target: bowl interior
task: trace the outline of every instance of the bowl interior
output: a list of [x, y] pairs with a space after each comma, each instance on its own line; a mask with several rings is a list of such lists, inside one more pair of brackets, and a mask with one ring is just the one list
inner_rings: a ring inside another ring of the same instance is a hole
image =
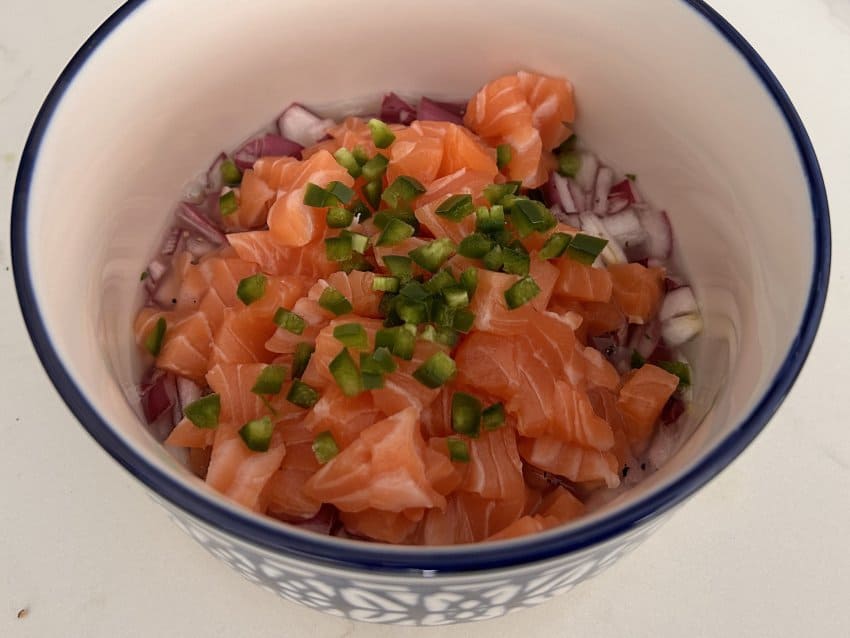
[[705, 334], [687, 348], [695, 370], [694, 402], [689, 419], [699, 426], [661, 471], [607, 507], [620, 510], [670, 486], [738, 429], [773, 382], [800, 330], [815, 268], [815, 234], [808, 181], [795, 141], [774, 99], [740, 53], [692, 5], [676, 0], [648, 3], [607, 0], [563, 1], [529, 0], [521, 12], [504, 0], [481, 3], [433, 2], [399, 4], [377, 0], [362, 3], [259, 0], [240, 4], [220, 0], [150, 0], [138, 4], [97, 46], [67, 86], [45, 130], [31, 173], [25, 239], [37, 307], [56, 354], [83, 396], [129, 450], [157, 473], [165, 473], [198, 499], [219, 499], [152, 440], [140, 422], [134, 392], [141, 366], [132, 338], [132, 318], [142, 299], [138, 276], [156, 249], [186, 182], [203, 170], [220, 150], [232, 148], [294, 100], [340, 112], [352, 101], [364, 104], [386, 91], [446, 98], [467, 97], [486, 80], [523, 68], [568, 77], [575, 85], [579, 110], [577, 133], [602, 159], [622, 171], [637, 173], [643, 195], [668, 211], [674, 227], [676, 257], [694, 285], [704, 313]]

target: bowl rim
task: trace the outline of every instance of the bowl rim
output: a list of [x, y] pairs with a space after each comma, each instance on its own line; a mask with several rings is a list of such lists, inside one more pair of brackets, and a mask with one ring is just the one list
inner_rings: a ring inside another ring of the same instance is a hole
[[754, 48], [722, 16], [702, 0], [680, 0], [707, 20], [745, 60], [786, 120], [806, 174], [813, 217], [814, 255], [811, 285], [802, 320], [779, 371], [752, 411], [708, 454], [671, 485], [603, 517], [591, 524], [509, 542], [476, 546], [473, 553], [464, 545], [441, 548], [412, 548], [377, 544], [341, 542], [336, 538], [294, 533], [275, 522], [230, 509], [221, 499], [205, 496], [185, 488], [178, 479], [155, 467], [123, 441], [94, 408], [63, 365], [39, 311], [29, 265], [27, 239], [29, 195], [33, 169], [53, 115], [74, 78], [101, 43], [147, 0], [128, 0], [96, 29], [66, 65], [45, 99], [35, 119], [22, 154], [13, 192], [11, 223], [11, 252], [16, 288], [23, 317], [38, 356], [60, 396], [90, 435], [119, 463], [146, 486], [186, 514], [239, 539], [277, 553], [342, 568], [445, 575], [518, 566], [566, 555], [610, 540], [639, 527], [685, 500], [719, 473], [750, 444], [767, 423], [787, 395], [809, 353], [823, 313], [830, 272], [831, 238], [828, 205], [822, 174], [811, 141], [785, 90]]

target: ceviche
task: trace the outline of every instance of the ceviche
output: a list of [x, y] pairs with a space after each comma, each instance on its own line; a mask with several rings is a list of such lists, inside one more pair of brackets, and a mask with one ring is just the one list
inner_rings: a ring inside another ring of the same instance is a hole
[[141, 277], [146, 299], [135, 320], [135, 338], [150, 367], [140, 383], [141, 406], [153, 433], [214, 490], [254, 511], [326, 534], [394, 543], [436, 545], [505, 539], [546, 530], [584, 515], [593, 496], [631, 485], [656, 469], [645, 455], [655, 436], [678, 425], [687, 409], [692, 370], [678, 348], [700, 332], [702, 321], [692, 290], [671, 267], [673, 235], [667, 214], [642, 200], [635, 175], [621, 175], [598, 159], [573, 133], [575, 110], [572, 85], [565, 79], [521, 71], [487, 83], [465, 104], [385, 95], [378, 113], [330, 121], [297, 103], [233, 153], [221, 154], [176, 208], [175, 224]]

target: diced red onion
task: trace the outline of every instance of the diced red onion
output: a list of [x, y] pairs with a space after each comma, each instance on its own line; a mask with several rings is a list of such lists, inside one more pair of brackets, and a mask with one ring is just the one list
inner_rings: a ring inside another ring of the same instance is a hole
[[615, 213], [620, 211], [641, 200], [640, 199], [632, 181], [627, 178], [611, 186], [608, 196], [608, 209], [609, 213]]
[[143, 388], [140, 396], [141, 406], [147, 422], [151, 424], [164, 414], [170, 411], [177, 400], [177, 392], [174, 374], [162, 372], [154, 375], [149, 385]]
[[618, 213], [611, 214], [604, 218], [604, 225], [608, 232], [613, 236], [626, 248], [642, 243], [647, 239], [647, 234], [636, 213], [631, 209], [627, 209]]
[[580, 216], [582, 230], [588, 233], [602, 238], [608, 240], [607, 244], [600, 255], [601, 259], [607, 264], [623, 263], [627, 262], [627, 258], [622, 246], [618, 240], [609, 232], [601, 218], [591, 213], [581, 213]]
[[161, 259], [157, 258], [150, 262], [147, 268], [148, 278], [145, 280], [151, 285], [156, 284], [166, 273], [168, 269], [168, 265], [164, 263]]
[[629, 345], [630, 350], [636, 351], [645, 359], [649, 359], [655, 351], [660, 340], [660, 335], [661, 326], [659, 321], [653, 321], [647, 324], [634, 326], [632, 330]]
[[383, 95], [379, 117], [384, 123], [398, 123], [404, 125], [408, 125], [416, 119], [416, 109], [396, 94], [392, 92]]
[[220, 245], [226, 242], [224, 234], [214, 226], [198, 207], [188, 203], [182, 202], [178, 209], [176, 214], [179, 221], [198, 233], [203, 237], [216, 245]]
[[597, 158], [594, 154], [587, 152], [582, 152], [580, 155], [581, 160], [580, 167], [575, 177], [575, 181], [584, 193], [593, 193], [599, 167], [599, 162]]
[[326, 134], [328, 129], [335, 124], [333, 120], [322, 118], [298, 103], [293, 103], [282, 112], [277, 121], [278, 129], [282, 136], [304, 147], [311, 146], [323, 138]]
[[206, 255], [216, 249], [217, 245], [210, 242], [204, 238], [197, 236], [190, 236], [187, 240], [186, 245], [186, 249], [191, 253], [194, 258], [198, 259]]
[[306, 529], [320, 534], [329, 535], [337, 521], [337, 513], [335, 508], [331, 506], [323, 506], [314, 517], [304, 520], [290, 520], [291, 524], [301, 529]]
[[223, 153], [220, 153], [209, 167], [206, 177], [206, 185], [207, 191], [215, 193], [219, 192], [223, 185], [223, 178], [221, 172], [221, 165], [227, 159], [227, 155]]
[[659, 320], [663, 322], [676, 317], [689, 314], [699, 314], [699, 308], [692, 290], [688, 285], [669, 291], [665, 296], [658, 314]]
[[665, 291], [668, 292], [675, 290], [685, 285], [679, 278], [668, 275], [664, 280]]
[[687, 342], [700, 333], [703, 327], [703, 323], [700, 315], [696, 314], [688, 314], [669, 319], [662, 323], [661, 334], [664, 341], [669, 347], [677, 347]]
[[673, 394], [665, 405], [662, 411], [661, 418], [662, 423], [669, 425], [677, 421], [685, 412], [685, 402], [679, 397]]
[[431, 121], [445, 121], [461, 125], [463, 124], [463, 119], [456, 105], [448, 103], [440, 103], [423, 96], [420, 100], [417, 112], [417, 119]]
[[200, 386], [190, 379], [183, 377], [176, 377], [176, 383], [177, 393], [181, 410], [181, 419], [182, 417], [182, 412], [187, 406], [200, 398], [202, 390]]
[[570, 226], [574, 228], [581, 229], [581, 222], [579, 214], [565, 214], [565, 223]]
[[647, 257], [663, 260], [667, 259], [671, 256], [673, 244], [672, 229], [666, 212], [656, 210], [646, 207], [638, 212], [639, 219], [647, 233], [647, 237], [644, 243]]
[[572, 193], [568, 179], [554, 171], [552, 171], [549, 181], [552, 183], [559, 202], [565, 212], [571, 214], [580, 212]]
[[300, 159], [303, 146], [298, 143], [279, 135], [265, 134], [265, 135], [251, 139], [240, 147], [233, 156], [234, 163], [242, 170], [250, 169], [258, 158], [266, 156], [282, 157], [289, 156]]
[[182, 229], [175, 227], [170, 229], [161, 249], [161, 254], [165, 256], [170, 256], [175, 253], [179, 242], [181, 238]]
[[555, 182], [554, 176], [557, 175], [556, 171], [551, 171], [549, 177], [549, 178], [540, 188], [545, 204], [550, 207], [555, 206], [561, 206], [561, 200]]
[[603, 166], [598, 171], [595, 184], [593, 206], [593, 212], [599, 215], [604, 215], [608, 213], [608, 202], [609, 192], [613, 182], [614, 176], [613, 171], [609, 167]]

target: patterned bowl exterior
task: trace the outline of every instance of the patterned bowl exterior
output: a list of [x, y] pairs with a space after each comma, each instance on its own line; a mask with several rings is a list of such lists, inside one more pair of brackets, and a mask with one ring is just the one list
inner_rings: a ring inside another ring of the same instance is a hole
[[253, 583], [288, 600], [328, 614], [357, 621], [408, 626], [435, 626], [491, 619], [540, 604], [570, 590], [577, 584], [598, 574], [634, 549], [665, 522], [669, 513], [649, 520], [626, 533], [580, 551], [552, 559], [513, 568], [487, 570], [457, 575], [446, 575], [412, 572], [406, 574], [348, 569], [308, 562], [300, 558], [273, 552], [227, 534], [200, 521], [160, 499], [155, 498], [169, 513], [174, 523], [212, 554]]

